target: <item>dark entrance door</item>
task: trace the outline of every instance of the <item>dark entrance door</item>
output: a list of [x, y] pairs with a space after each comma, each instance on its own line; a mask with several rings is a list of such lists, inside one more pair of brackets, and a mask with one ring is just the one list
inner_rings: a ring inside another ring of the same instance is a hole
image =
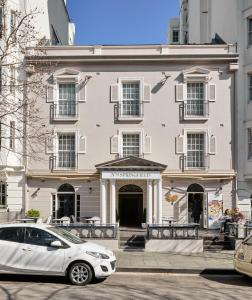
[[120, 226], [124, 226], [137, 227], [141, 225], [143, 210], [143, 195], [141, 194], [123, 194], [119, 195], [119, 212]]
[[57, 213], [58, 218], [60, 218], [64, 216], [70, 217], [72, 215], [76, 216], [75, 215], [75, 194], [58, 194], [58, 215]]

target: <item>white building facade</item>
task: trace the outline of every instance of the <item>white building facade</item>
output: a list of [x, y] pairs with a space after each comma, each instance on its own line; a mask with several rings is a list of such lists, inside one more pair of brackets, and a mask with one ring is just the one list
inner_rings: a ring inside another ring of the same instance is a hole
[[41, 113], [47, 121], [46, 125], [53, 132], [48, 138], [39, 162], [28, 161], [26, 209], [39, 209], [43, 217], [51, 216], [56, 219], [65, 216], [74, 216], [78, 221], [95, 216], [101, 218], [102, 224], [114, 224], [119, 221], [120, 226], [138, 226], [142, 223], [159, 224], [166, 218], [172, 218], [181, 223], [189, 223], [194, 221], [193, 210], [197, 207], [199, 211], [199, 221], [202, 228], [214, 228], [223, 209], [235, 206], [235, 174], [232, 154], [233, 150], [232, 137], [231, 118], [234, 107], [234, 79], [238, 56], [226, 46], [181, 46], [169, 45], [150, 46], [105, 46], [47, 47], [45, 57], [27, 57], [28, 63], [38, 62], [43, 63], [43, 59], [56, 62], [55, 70], [44, 78], [48, 89], [46, 99], [37, 99], [42, 102]]
[[[9, 114], [0, 120], [0, 222], [5, 221], [9, 221], [24, 213], [25, 197], [26, 189], [25, 162], [23, 156], [23, 146], [21, 141], [16, 139], [17, 126], [19, 122], [16, 118], [14, 114]], [[5, 46], [4, 33], [7, 37], [16, 25], [16, 16], [19, 12], [28, 13], [37, 8], [37, 11], [33, 20], [36, 32], [38, 32], [37, 38], [46, 39], [49, 45], [54, 44], [60, 44], [64, 45], [73, 44], [74, 40], [74, 25], [70, 21], [66, 7], [65, 1], [61, 0], [52, 0], [48, 1], [42, 0], [9, 0], [4, 7], [0, 7], [0, 44], [3, 50]], [[23, 96], [17, 91], [11, 89], [11, 80], [16, 87], [18, 82], [22, 83], [23, 77], [23, 71], [20, 67], [23, 54], [18, 53], [18, 63], [9, 68], [0, 66], [1, 78], [1, 84], [3, 79], [2, 74], [9, 74], [6, 85], [8, 85], [10, 90], [7, 91], [9, 99], [18, 105], [18, 99]], [[6, 57], [5, 64], [11, 64], [14, 58], [10, 56]], [[2, 88], [0, 97], [5, 97], [3, 90]], [[16, 53], [20, 50], [15, 49]]]
[[[220, 0], [184, 0], [180, 2], [180, 16], [177, 20], [179, 23], [180, 44], [187, 44], [220, 43], [224, 43], [236, 45], [239, 56], [239, 69], [236, 76], [235, 101], [235, 113], [232, 118], [234, 133], [233, 141], [235, 145], [235, 168], [237, 171], [237, 205], [247, 214], [247, 218], [251, 219], [251, 213], [248, 208], [250, 205], [252, 197], [252, 133], [252, 100], [252, 66], [252, 30], [252, 0]], [[177, 30], [177, 24], [175, 27], [172, 22], [169, 31], [171, 37], [173, 30]], [[168, 42], [173, 43], [172, 37]]]

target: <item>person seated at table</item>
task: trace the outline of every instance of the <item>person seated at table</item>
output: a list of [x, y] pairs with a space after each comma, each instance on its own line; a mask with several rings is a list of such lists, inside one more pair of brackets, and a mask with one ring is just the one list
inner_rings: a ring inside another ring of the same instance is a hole
[[227, 224], [228, 222], [232, 222], [232, 216], [231, 211], [230, 209], [226, 209], [224, 212], [224, 215], [220, 217], [219, 221], [220, 225], [220, 231], [221, 233], [226, 232], [227, 228]]
[[240, 224], [244, 223], [245, 219], [244, 215], [240, 212], [239, 208], [235, 208], [233, 213], [232, 216], [232, 222], [236, 223], [240, 223]]

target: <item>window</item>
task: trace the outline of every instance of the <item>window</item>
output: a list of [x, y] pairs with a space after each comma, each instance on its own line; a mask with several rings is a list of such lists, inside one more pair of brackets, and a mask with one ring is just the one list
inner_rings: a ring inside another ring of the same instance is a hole
[[248, 102], [252, 102], [252, 74], [248, 74]]
[[10, 29], [11, 33], [15, 30], [16, 24], [16, 15], [15, 11], [11, 11], [10, 20]]
[[7, 187], [6, 183], [2, 182], [0, 182], [0, 208], [5, 208], [6, 206], [6, 191]]
[[132, 82], [130, 83], [122, 83], [122, 104], [121, 115], [126, 116], [139, 116], [140, 114], [140, 83], [138, 82]]
[[248, 128], [248, 159], [252, 159], [252, 128]]
[[4, 24], [3, 19], [3, 9], [4, 8], [0, 7], [0, 40], [3, 36], [3, 22]]
[[13, 242], [21, 243], [22, 241], [22, 228], [20, 227], [10, 227], [6, 228], [1, 228], [0, 231], [0, 240], [3, 240]]
[[185, 115], [188, 116], [203, 116], [205, 115], [204, 102], [204, 83], [200, 82], [190, 82], [192, 83], [187, 83], [187, 101], [185, 105]]
[[55, 236], [43, 230], [37, 228], [27, 227], [25, 228], [24, 243], [29, 244], [42, 246], [46, 246], [46, 247], [50, 246], [51, 242], [52, 242], [59, 239]]
[[2, 124], [0, 120], [0, 152], [2, 148]]
[[16, 122], [12, 121], [10, 123], [10, 136], [9, 147], [11, 150], [15, 150], [15, 123]]
[[122, 135], [123, 141], [123, 150], [122, 148], [123, 157], [132, 156], [140, 157], [140, 135], [138, 134], [124, 134]]
[[187, 156], [186, 167], [189, 168], [200, 168], [205, 167], [205, 143], [204, 133], [188, 133], [187, 136]]
[[16, 72], [15, 67], [11, 66], [10, 69], [10, 93], [14, 93], [15, 92], [15, 88]]
[[172, 42], [175, 43], [179, 43], [179, 31], [177, 30], [173, 30], [172, 33]]
[[248, 46], [251, 46], [252, 44], [252, 18], [249, 18], [248, 21]]
[[59, 94], [58, 115], [61, 116], [75, 116], [76, 114], [76, 87], [75, 83], [72, 83], [62, 84], [60, 82], [59, 87]]
[[76, 166], [76, 159], [75, 134], [59, 134], [58, 137], [58, 163], [57, 167], [60, 168], [75, 168]]

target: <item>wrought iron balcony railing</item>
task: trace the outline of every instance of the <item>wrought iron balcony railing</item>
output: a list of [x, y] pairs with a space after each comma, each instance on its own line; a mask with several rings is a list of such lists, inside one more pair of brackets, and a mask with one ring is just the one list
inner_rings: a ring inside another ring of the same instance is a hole
[[144, 107], [143, 102], [142, 102], [130, 100], [128, 101], [123, 101], [117, 104], [115, 107], [116, 118], [119, 120], [128, 120], [143, 119], [144, 115]]
[[52, 104], [51, 109], [51, 119], [55, 121], [60, 120], [76, 120], [78, 117], [78, 106], [76, 102], [72, 101], [60, 101], [56, 104]]
[[181, 106], [182, 117], [184, 120], [193, 119], [205, 119], [209, 117], [209, 103], [208, 101], [190, 100], [186, 100]]
[[78, 155], [75, 153], [77, 152], [65, 151], [60, 151], [56, 154], [58, 155], [53, 155], [50, 159], [50, 169], [53, 170], [74, 170], [78, 168]]
[[209, 155], [198, 153], [193, 154], [195, 155], [186, 155], [182, 156], [182, 169], [185, 170], [189, 170], [200, 169], [205, 170], [209, 168]]

